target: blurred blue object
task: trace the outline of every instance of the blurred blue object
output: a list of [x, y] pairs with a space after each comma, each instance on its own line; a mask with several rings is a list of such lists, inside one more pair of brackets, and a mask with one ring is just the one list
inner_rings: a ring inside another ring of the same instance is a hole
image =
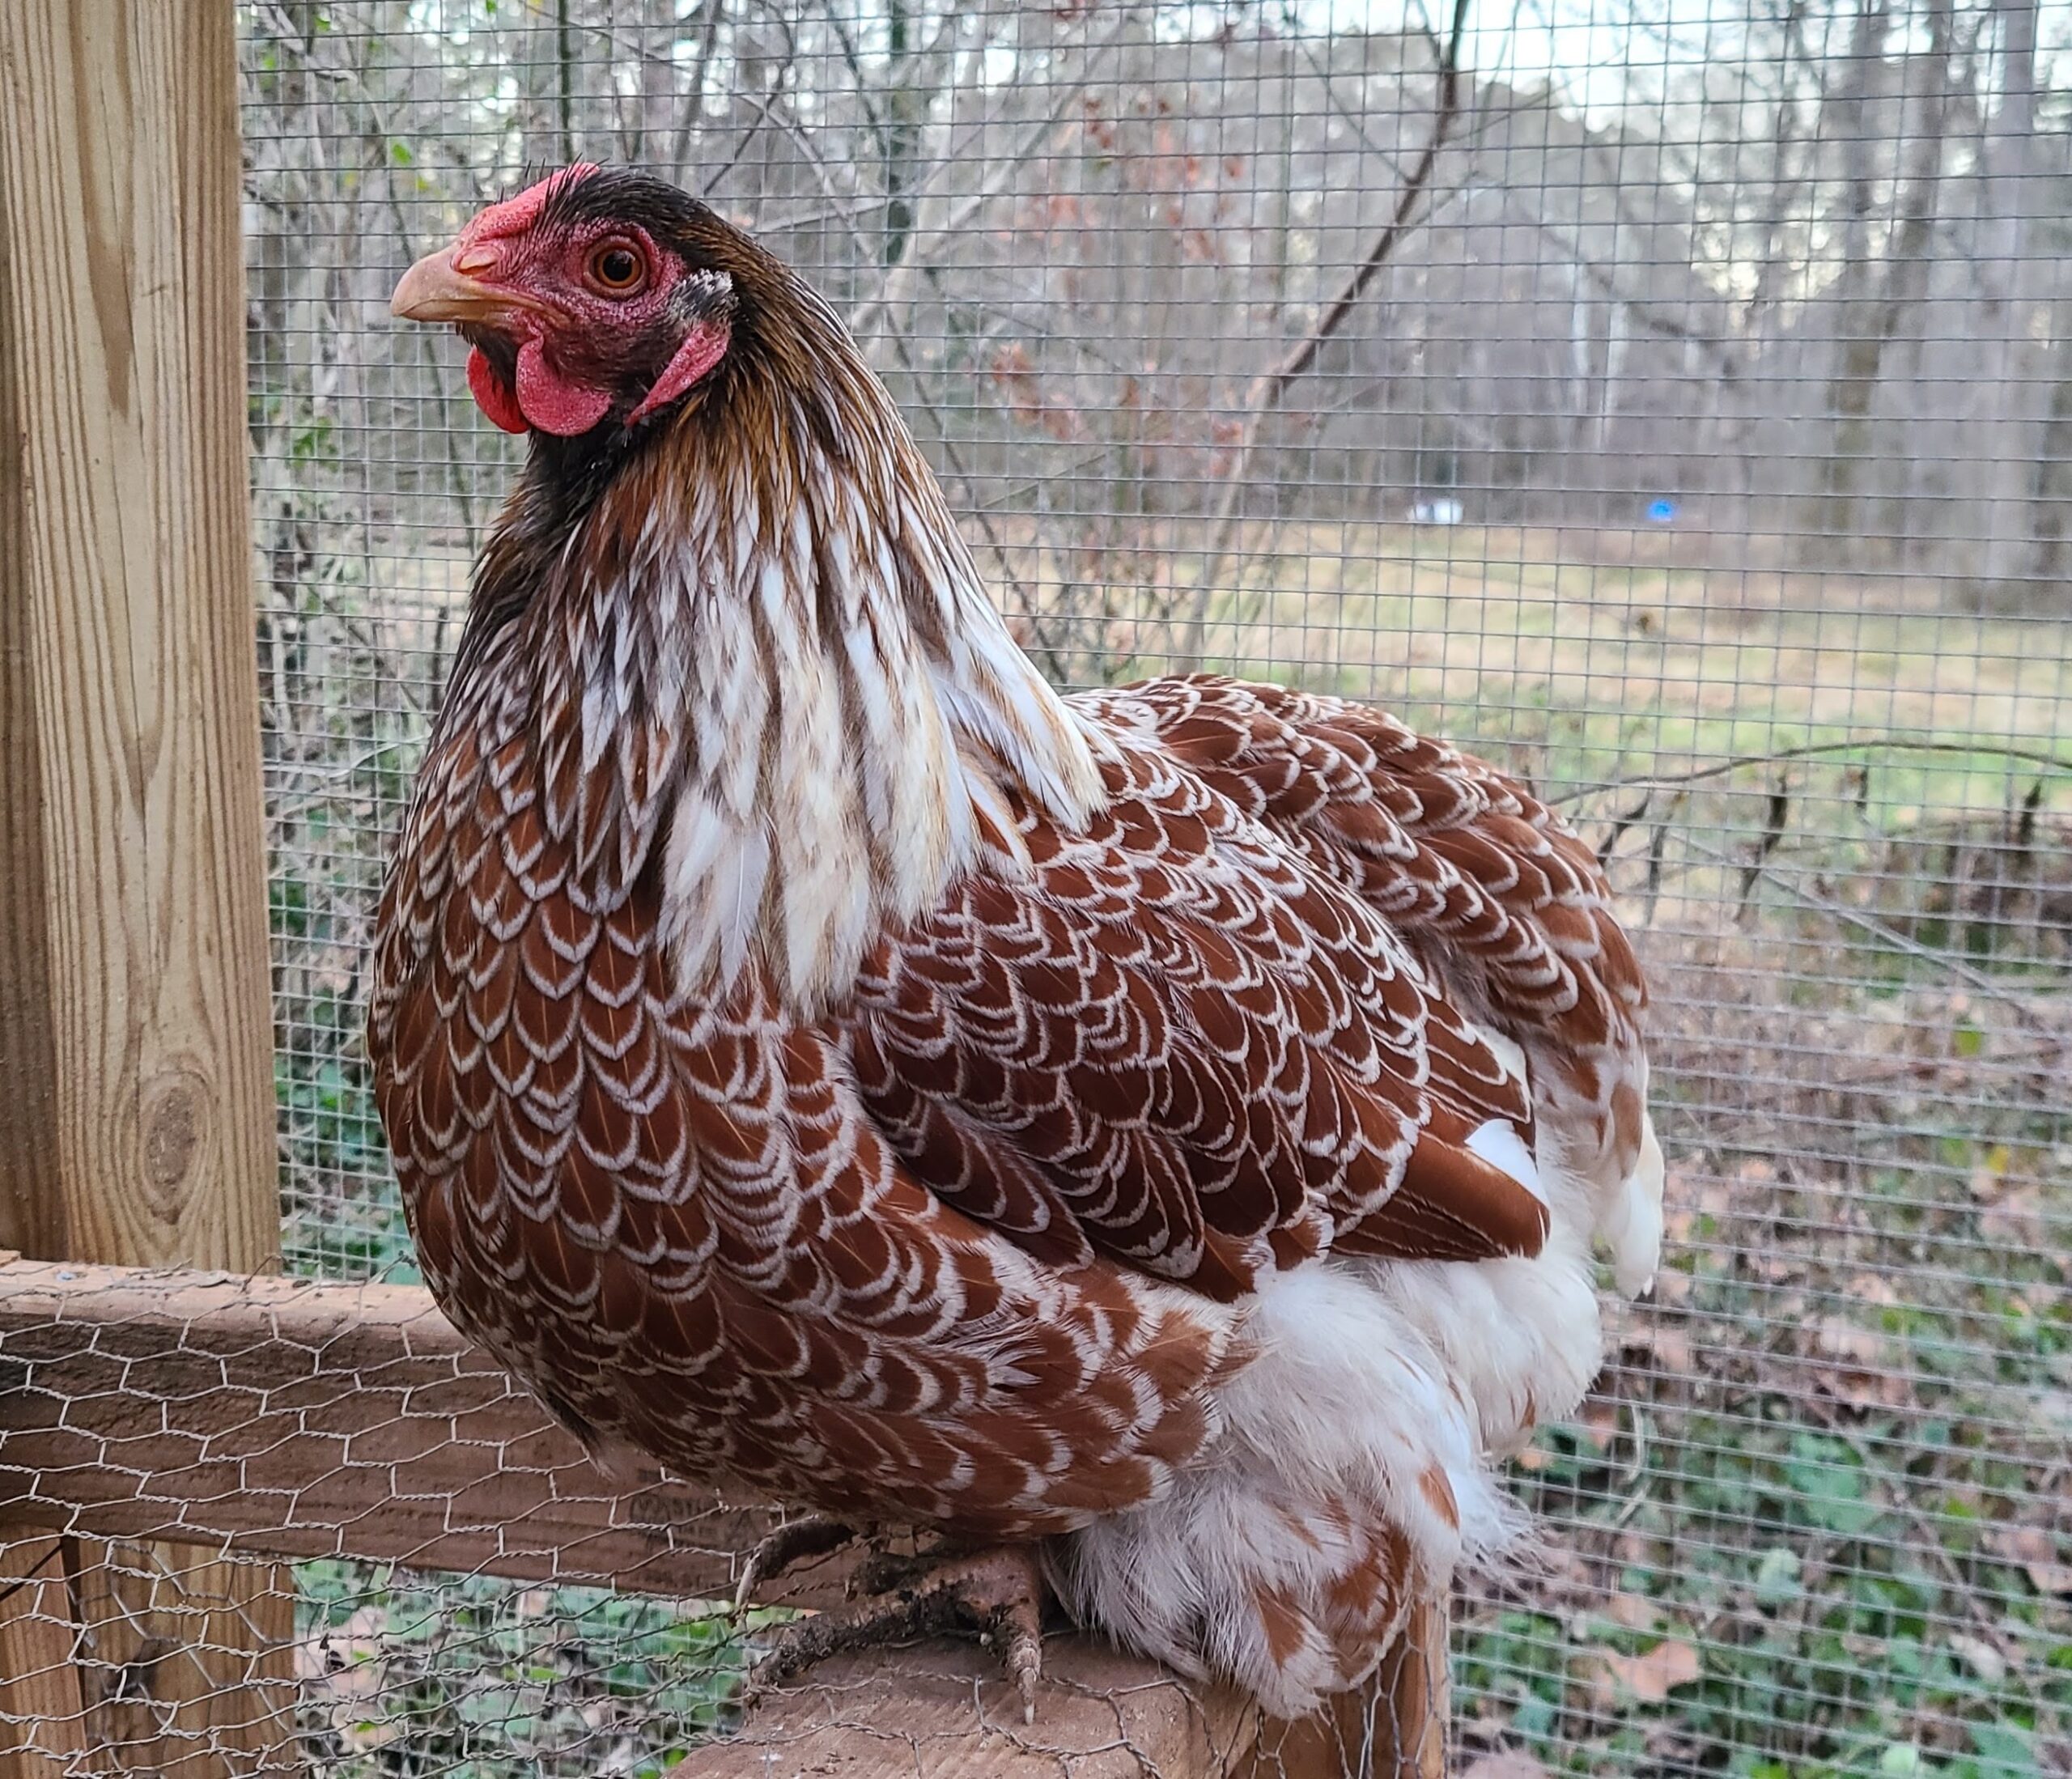
[[1667, 498], [1657, 498], [1650, 502], [1646, 510], [1646, 516], [1652, 524], [1671, 524], [1677, 519], [1679, 509], [1675, 500]]

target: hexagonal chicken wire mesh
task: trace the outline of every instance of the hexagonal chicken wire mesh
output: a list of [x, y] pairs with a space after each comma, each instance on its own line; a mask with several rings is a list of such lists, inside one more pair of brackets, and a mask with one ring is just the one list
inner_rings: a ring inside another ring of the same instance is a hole
[[[270, 0], [243, 6], [251, 381], [284, 1207], [291, 1266], [333, 1280], [412, 1276], [359, 1038], [373, 894], [514, 449], [474, 412], [452, 345], [388, 319], [397, 272], [533, 168], [578, 159], [643, 163], [702, 193], [811, 274], [900, 397], [1025, 647], [1064, 682], [1204, 664], [1373, 699], [1480, 750], [1560, 798], [1603, 850], [1657, 984], [1658, 1115], [1672, 1160], [1669, 1264], [1653, 1303], [1620, 1318], [1599, 1393], [1517, 1466], [1548, 1528], [1544, 1563], [1475, 1590], [1456, 1632], [1463, 1755], [1517, 1772], [2023, 1776], [2072, 1770], [2072, 1191], [2066, 1088], [2072, 903], [2072, 5], [2037, 0], [1544, 0], [1520, 6], [1033, 0]], [[627, 1595], [319, 1561], [298, 1576], [304, 1736], [325, 1773], [655, 1773], [717, 1719], [735, 1645], [713, 1621]]]

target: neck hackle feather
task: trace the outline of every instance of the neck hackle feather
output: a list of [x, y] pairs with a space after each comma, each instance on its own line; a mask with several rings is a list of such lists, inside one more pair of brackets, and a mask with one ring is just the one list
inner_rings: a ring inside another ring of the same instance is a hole
[[669, 940], [686, 983], [720, 991], [757, 952], [789, 1004], [810, 1013], [849, 983], [870, 936], [919, 915], [982, 852], [1012, 861], [1019, 851], [1011, 797], [1078, 828], [1102, 800], [1102, 738], [1051, 689], [1013, 641], [900, 414], [841, 324], [809, 289], [759, 255], [755, 329], [720, 379], [640, 444], [617, 455], [596, 498], [571, 510], [563, 448], [542, 448], [485, 558], [476, 611], [526, 626], [544, 725], [574, 736], [583, 774], [618, 758], [624, 816], [668, 809]]

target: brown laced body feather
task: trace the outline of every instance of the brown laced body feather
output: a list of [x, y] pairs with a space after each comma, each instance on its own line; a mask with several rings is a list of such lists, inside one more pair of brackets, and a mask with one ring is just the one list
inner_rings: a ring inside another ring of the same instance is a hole
[[850, 999], [811, 1021], [789, 1017], [755, 963], [715, 1002], [677, 991], [659, 936], [666, 785], [645, 778], [668, 750], [633, 737], [584, 773], [537, 632], [522, 619], [499, 628], [457, 677], [382, 905], [373, 1044], [380, 1103], [429, 1282], [456, 1316], [586, 1433], [627, 1440], [690, 1472], [734, 1475], [832, 1510], [923, 1518], [974, 1535], [1049, 1532], [1144, 1498], [1208, 1434], [1227, 1321], [1190, 1314], [1187, 1296], [1240, 1300], [1266, 1272], [1334, 1251], [1463, 1260], [1537, 1250], [1547, 1212], [1526, 1188], [1463, 1147], [1466, 1132], [1495, 1117], [1531, 1134], [1535, 1108], [1462, 1010], [1588, 1074], [1631, 1042], [1640, 982], [1586, 851], [1503, 776], [1357, 706], [1215, 679], [1171, 680], [1077, 701], [1119, 740], [1106, 808], [1080, 834], [1017, 806], [1030, 871], [970, 870], [925, 916], [873, 945]]

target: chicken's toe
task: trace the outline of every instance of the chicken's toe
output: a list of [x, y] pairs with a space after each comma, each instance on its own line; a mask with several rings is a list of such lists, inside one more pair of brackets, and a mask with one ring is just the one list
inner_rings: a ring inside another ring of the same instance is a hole
[[993, 1651], [1021, 1700], [1025, 1721], [1034, 1721], [1036, 1686], [1042, 1668], [1042, 1614], [1047, 1592], [1034, 1547], [1003, 1546], [974, 1552], [937, 1553], [868, 1565], [859, 1573], [879, 1585], [877, 1590], [844, 1607], [800, 1619], [771, 1633], [750, 1676], [750, 1697], [836, 1654], [960, 1633], [976, 1636]]
[[732, 1603], [732, 1615], [738, 1618], [752, 1603], [754, 1594], [765, 1582], [778, 1578], [800, 1561], [839, 1549], [860, 1535], [854, 1527], [835, 1518], [814, 1514], [786, 1522], [764, 1535], [745, 1555]]

